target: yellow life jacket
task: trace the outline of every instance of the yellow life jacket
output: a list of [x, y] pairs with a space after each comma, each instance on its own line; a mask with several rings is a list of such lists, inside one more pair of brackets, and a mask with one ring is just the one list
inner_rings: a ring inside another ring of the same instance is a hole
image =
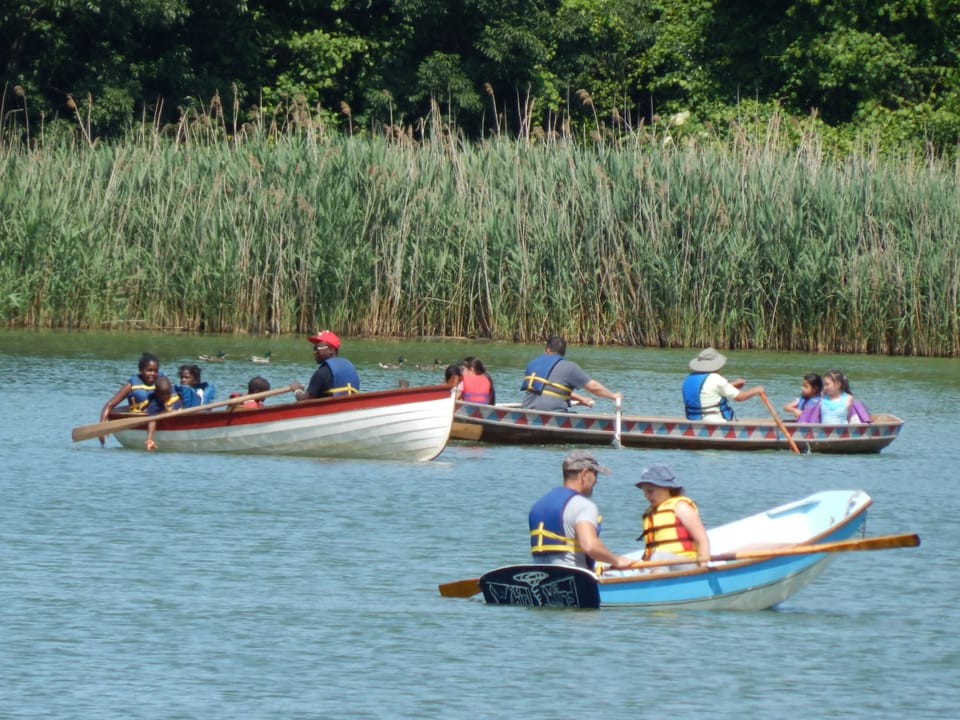
[[687, 502], [696, 510], [696, 504], [688, 497], [680, 495], [669, 498], [655, 507], [648, 508], [643, 515], [643, 533], [637, 540], [643, 539], [645, 546], [643, 559], [648, 561], [655, 551], [664, 551], [680, 556], [696, 558], [695, 543], [689, 532], [676, 515], [675, 508], [679, 502]]

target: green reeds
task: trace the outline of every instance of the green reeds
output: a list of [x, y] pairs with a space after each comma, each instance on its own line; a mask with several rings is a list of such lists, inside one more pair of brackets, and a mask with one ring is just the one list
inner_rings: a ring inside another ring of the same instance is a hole
[[598, 146], [559, 139], [540, 144], [499, 139], [471, 146], [442, 131], [427, 133], [424, 141], [328, 136], [314, 127], [276, 134], [265, 124], [245, 137], [212, 134], [205, 142], [175, 142], [152, 135], [123, 145], [0, 151], [0, 321], [9, 326], [82, 328], [122, 324], [216, 332], [299, 332], [329, 325], [346, 334], [475, 336], [535, 342], [556, 331], [577, 342], [841, 351], [960, 356], [958, 289], [960, 282], [960, 174], [957, 167], [916, 158], [880, 159], [867, 152], [841, 159], [826, 158], [813, 137], [799, 147], [780, 140], [776, 126], [755, 139], [664, 143], [662, 137], [642, 133]]

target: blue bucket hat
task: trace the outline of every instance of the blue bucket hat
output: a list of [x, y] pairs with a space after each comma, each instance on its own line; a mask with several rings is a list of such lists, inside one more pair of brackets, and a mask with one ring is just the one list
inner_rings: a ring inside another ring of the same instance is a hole
[[649, 484], [665, 488], [680, 488], [682, 487], [676, 478], [672, 470], [669, 466], [662, 464], [653, 464], [644, 469], [641, 474], [640, 479], [635, 485], [640, 488], [643, 484]]

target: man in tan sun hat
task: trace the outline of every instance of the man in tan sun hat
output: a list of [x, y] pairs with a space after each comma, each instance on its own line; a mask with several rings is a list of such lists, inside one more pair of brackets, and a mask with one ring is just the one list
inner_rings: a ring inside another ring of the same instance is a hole
[[742, 389], [746, 381], [741, 378], [731, 382], [717, 372], [725, 365], [727, 358], [713, 347], [708, 347], [700, 352], [689, 364], [690, 373], [684, 381], [682, 388], [686, 417], [691, 420], [702, 420], [710, 422], [723, 422], [734, 419], [734, 412], [729, 401], [743, 401], [765, 392], [763, 386], [755, 386], [747, 390]]
[[303, 400], [349, 394], [359, 392], [360, 383], [357, 371], [353, 364], [348, 360], [338, 357], [341, 341], [336, 334], [328, 330], [323, 330], [307, 339], [314, 347], [314, 356], [318, 366], [313, 375], [305, 391], [299, 382], [291, 383], [295, 390], [296, 400]]
[[619, 569], [627, 569], [633, 561], [610, 551], [599, 538], [600, 526], [600, 515], [596, 504], [590, 499], [600, 474], [609, 474], [609, 469], [601, 465], [590, 451], [574, 449], [565, 458], [562, 465], [563, 485], [553, 489], [536, 501], [529, 513], [531, 551], [535, 563], [561, 565], [592, 569], [598, 561]]

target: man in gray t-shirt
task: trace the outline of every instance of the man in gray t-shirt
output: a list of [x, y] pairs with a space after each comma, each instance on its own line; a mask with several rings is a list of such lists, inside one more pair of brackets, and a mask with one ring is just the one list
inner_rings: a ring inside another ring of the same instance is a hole
[[[573, 392], [578, 388], [582, 388], [599, 397], [615, 400], [622, 394], [612, 392], [597, 381], [589, 377], [577, 363], [564, 359], [566, 348], [566, 341], [558, 336], [552, 336], [547, 342], [544, 353], [529, 362], [524, 374], [522, 408], [555, 412], [567, 410], [571, 399], [582, 399]], [[588, 400], [587, 405], [592, 407], [593, 402]]]
[[597, 560], [618, 569], [628, 568], [633, 562], [630, 558], [612, 553], [599, 538], [600, 515], [596, 504], [590, 499], [600, 474], [609, 474], [609, 469], [599, 464], [594, 455], [586, 450], [573, 450], [563, 460], [562, 468], [564, 484], [554, 488], [535, 502], [529, 513], [532, 555], [535, 563], [570, 566], [591, 569]]

